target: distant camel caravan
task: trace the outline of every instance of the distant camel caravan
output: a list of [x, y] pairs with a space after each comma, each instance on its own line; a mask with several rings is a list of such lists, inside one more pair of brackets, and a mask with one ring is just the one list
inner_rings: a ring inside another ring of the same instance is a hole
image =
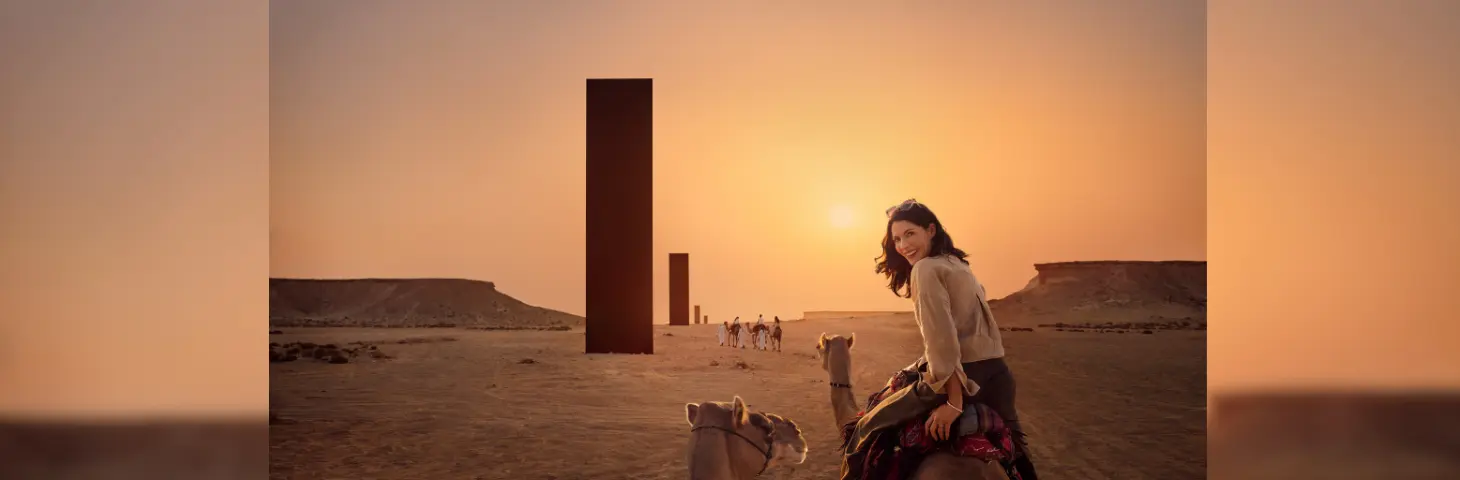
[[755, 323], [757, 324], [741, 324], [736, 317], [734, 322], [724, 322], [717, 328], [717, 338], [719, 345], [724, 346], [744, 348], [748, 337], [750, 346], [754, 349], [781, 352], [783, 332], [778, 315], [772, 324]]
[[[859, 407], [851, 385], [851, 350], [854, 343], [854, 333], [844, 337], [822, 333], [815, 346], [824, 370], [829, 374], [830, 398], [837, 429], [841, 433], [844, 447], [841, 454], [871, 457], [880, 454], [891, 460], [908, 453], [925, 455], [911, 476], [901, 477], [926, 480], [941, 479], [1018, 479], [1012, 467], [1013, 444], [1010, 433], [992, 409], [984, 405], [966, 402], [965, 414], [959, 422], [956, 441], [949, 445], [936, 446], [923, 430], [923, 421], [908, 422], [906, 426], [892, 427], [901, 430], [884, 432], [895, 435], [896, 446], [888, 451], [866, 452], [866, 448], [877, 448], [882, 445], [875, 441], [879, 432], [873, 433], [861, 442], [870, 446], [855, 452], [849, 451], [859, 432], [855, 431], [862, 417], [863, 409]], [[891, 394], [918, 380], [917, 372], [898, 372], [883, 389], [869, 397], [867, 411], [877, 407], [884, 395]], [[848, 464], [862, 464], [859, 459], [847, 459]], [[844, 466], [843, 479], [852, 478]], [[927, 419], [924, 414], [917, 419]]]
[[752, 479], [774, 466], [785, 464], [801, 464], [806, 460], [807, 444], [804, 436], [794, 421], [776, 414], [750, 411], [741, 397], [735, 396], [732, 402], [708, 402], [685, 404], [686, 418], [690, 426], [689, 459], [689, 478], [696, 480], [727, 480]]

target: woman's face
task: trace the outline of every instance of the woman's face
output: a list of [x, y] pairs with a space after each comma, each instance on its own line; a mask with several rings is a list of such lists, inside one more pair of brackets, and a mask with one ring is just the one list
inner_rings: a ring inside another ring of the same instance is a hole
[[911, 222], [899, 220], [892, 223], [890, 227], [890, 232], [896, 251], [906, 259], [910, 264], [914, 264], [926, 256], [930, 245], [932, 236], [936, 233], [936, 226], [931, 225], [926, 229]]

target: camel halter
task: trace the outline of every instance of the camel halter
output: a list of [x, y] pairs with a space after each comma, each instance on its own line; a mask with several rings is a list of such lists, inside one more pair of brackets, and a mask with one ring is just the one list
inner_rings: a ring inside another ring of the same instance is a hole
[[702, 425], [691, 428], [691, 432], [696, 432], [703, 429], [716, 429], [736, 436], [744, 440], [753, 447], [765, 457], [762, 467], [756, 474], [758, 476], [764, 472], [772, 458], [770, 448], [773, 442], [770, 434], [767, 435], [765, 448], [764, 449], [751, 439], [734, 430], [714, 425]]
[[846, 383], [830, 382], [830, 386], [834, 388], [840, 388], [853, 389], [852, 385]]

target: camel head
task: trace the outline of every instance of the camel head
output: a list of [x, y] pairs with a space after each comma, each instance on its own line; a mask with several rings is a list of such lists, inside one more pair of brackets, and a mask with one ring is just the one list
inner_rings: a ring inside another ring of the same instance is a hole
[[772, 436], [774, 440], [772, 464], [803, 464], [806, 459], [808, 449], [806, 440], [794, 421], [776, 414], [766, 413], [774, 428]]
[[833, 334], [829, 335], [824, 332], [819, 337], [816, 347], [818, 356], [822, 361], [822, 368], [830, 373], [834, 367], [843, 372], [850, 372], [850, 351], [853, 347], [855, 334], [851, 334], [847, 337]]
[[[734, 472], [745, 478], [756, 476], [772, 463], [801, 463], [805, 460], [806, 443], [795, 423], [781, 417], [751, 412], [739, 395], [730, 402], [705, 402], [698, 404], [686, 404], [686, 418], [691, 427], [690, 462], [691, 478], [706, 478], [716, 476], [714, 472]], [[701, 439], [720, 437], [723, 442], [706, 442]]]

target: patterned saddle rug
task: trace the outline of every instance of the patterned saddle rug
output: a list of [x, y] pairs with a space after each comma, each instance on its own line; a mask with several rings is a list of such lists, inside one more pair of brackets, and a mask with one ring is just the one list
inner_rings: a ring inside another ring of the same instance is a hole
[[[944, 452], [998, 462], [1011, 480], [1022, 480], [1014, 467], [1014, 447], [1011, 433], [1001, 418], [993, 409], [981, 403], [965, 402], [965, 411], [951, 428], [959, 434], [954, 438], [941, 441], [934, 440], [926, 431], [925, 423], [932, 411], [926, 412], [891, 429], [872, 433], [861, 449], [847, 456], [843, 465], [842, 480], [891, 480], [905, 478], [914, 472], [924, 457], [936, 452]], [[870, 395], [862, 412], [842, 428], [843, 450], [853, 441], [858, 422], [867, 412], [872, 410], [889, 394], [910, 386], [919, 380], [918, 372], [902, 371], [892, 376], [883, 389]]]

